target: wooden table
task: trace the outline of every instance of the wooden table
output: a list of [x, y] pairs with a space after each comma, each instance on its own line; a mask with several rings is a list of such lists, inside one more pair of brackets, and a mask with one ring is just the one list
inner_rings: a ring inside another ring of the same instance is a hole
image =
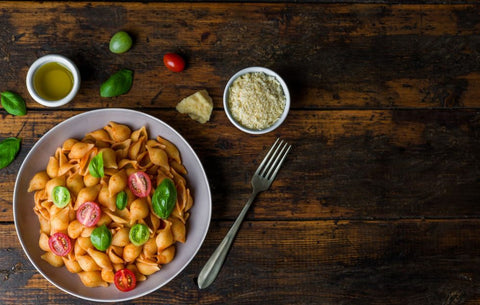
[[[213, 200], [213, 218], [204, 246], [186, 269], [168, 285], [130, 304], [480, 304], [480, 6], [475, 4], [429, 5], [413, 4], [211, 3], [17, 2], [0, 2], [0, 91], [13, 90], [26, 99], [29, 114], [16, 118], [1, 110], [0, 139], [12, 136], [22, 137], [22, 148], [14, 163], [0, 171], [0, 304], [89, 304], [55, 288], [37, 272], [24, 255], [15, 232], [12, 210], [15, 177], [25, 156], [44, 133], [67, 118], [92, 109], [119, 107], [136, 109], [160, 118], [180, 132], [197, 152], [209, 177]], [[265, 66], [278, 72], [289, 85], [293, 102], [286, 122], [275, 131], [258, 137], [240, 132], [229, 122], [223, 110], [222, 97], [225, 84], [236, 71], [249, 66]], [[295, 146], [271, 189], [259, 195], [240, 230], [224, 266], [216, 281], [207, 289], [199, 290], [195, 282], [198, 273], [239, 213], [250, 192], [250, 178], [266, 150], [276, 137], [285, 138]], [[74, 102], [57, 109], [47, 109], [34, 102], [27, 93], [25, 79], [28, 67], [37, 57], [55, 52], [72, 58], [81, 69], [82, 86]], [[174, 110], [181, 98], [206, 88], [214, 99], [214, 109], [211, 120], [203, 126]], [[122, 67], [135, 70], [134, 85], [129, 93], [117, 98], [100, 98], [99, 85], [111, 74]], [[118, 30], [128, 30], [135, 38], [133, 49], [121, 56], [108, 51], [109, 37]], [[186, 57], [189, 66], [183, 73], [171, 73], [162, 64], [163, 53], [177, 51]]]

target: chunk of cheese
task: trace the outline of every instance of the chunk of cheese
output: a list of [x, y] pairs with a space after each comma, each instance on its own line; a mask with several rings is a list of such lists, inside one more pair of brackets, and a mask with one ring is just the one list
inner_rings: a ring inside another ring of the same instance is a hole
[[201, 90], [185, 98], [178, 103], [176, 107], [177, 111], [181, 113], [187, 114], [193, 119], [203, 124], [209, 120], [213, 109], [213, 103], [211, 98], [206, 90]]

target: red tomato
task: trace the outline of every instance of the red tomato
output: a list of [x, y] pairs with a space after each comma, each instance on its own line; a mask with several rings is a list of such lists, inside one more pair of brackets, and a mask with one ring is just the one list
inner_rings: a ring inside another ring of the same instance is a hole
[[170, 70], [174, 72], [180, 72], [184, 70], [185, 66], [185, 62], [183, 58], [179, 55], [175, 53], [168, 53], [164, 55], [163, 60], [166, 67]]
[[146, 197], [150, 194], [151, 190], [152, 187], [150, 178], [145, 172], [139, 171], [132, 174], [128, 177], [128, 186], [135, 196], [140, 197]]
[[114, 281], [115, 285], [120, 291], [125, 292], [129, 291], [135, 288], [136, 284], [136, 278], [133, 272], [128, 269], [121, 269], [116, 272], [114, 276]]
[[48, 243], [51, 250], [55, 255], [60, 256], [64, 256], [68, 254], [71, 251], [72, 247], [71, 241], [69, 237], [65, 234], [60, 232], [52, 235], [49, 239]]
[[99, 206], [94, 202], [84, 202], [78, 209], [76, 215], [78, 221], [84, 225], [88, 227], [92, 227], [96, 225], [100, 219], [101, 214], [101, 210]]

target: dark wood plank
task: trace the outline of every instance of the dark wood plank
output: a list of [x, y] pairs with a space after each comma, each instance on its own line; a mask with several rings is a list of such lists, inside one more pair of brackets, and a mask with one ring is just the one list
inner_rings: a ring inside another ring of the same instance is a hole
[[[251, 219], [319, 219], [350, 218], [354, 219], [420, 217], [478, 217], [478, 174], [480, 170], [480, 113], [475, 110], [420, 110], [336, 111], [292, 111], [284, 125], [278, 131], [262, 136], [249, 136], [240, 132], [231, 125], [222, 111], [215, 111], [211, 122], [202, 125], [173, 110], [147, 112], [164, 120], [180, 132], [197, 152], [207, 172], [213, 195], [214, 219], [233, 219], [238, 214], [251, 192], [250, 181], [252, 174], [277, 135], [284, 137], [294, 145], [293, 151], [270, 191], [261, 193], [247, 217]], [[2, 170], [3, 179], [0, 183], [3, 195], [0, 204], [0, 221], [12, 221], [12, 200], [15, 177], [23, 159], [36, 141], [46, 132], [56, 124], [79, 112], [55, 111], [40, 115], [34, 111], [23, 117], [6, 116], [0, 123], [0, 139], [15, 134], [24, 139], [21, 151], [14, 163]]]
[[[244, 223], [224, 266], [216, 281], [207, 289], [199, 291], [195, 284], [195, 279], [202, 265], [228, 229], [230, 222], [213, 222], [205, 243], [198, 255], [178, 277], [161, 289], [130, 304], [151, 304], [160, 301], [170, 304], [216, 304], [223, 303], [250, 304], [254, 303], [297, 304], [461, 304], [480, 302], [478, 280], [480, 249], [478, 239], [479, 220], [458, 219], [451, 220], [347, 221], [257, 221]], [[3, 277], [0, 292], [3, 301], [10, 305], [20, 294], [24, 303], [49, 304], [90, 304], [67, 295], [51, 285], [37, 273], [23, 255], [15, 237], [13, 225], [0, 225], [0, 232], [3, 236], [0, 259], [0, 268]]]
[[[80, 67], [83, 82], [77, 98], [67, 107], [82, 108], [113, 107], [172, 107], [182, 98], [200, 89], [207, 88], [214, 98], [216, 107], [222, 107], [222, 96], [224, 85], [235, 72], [245, 67], [259, 65], [274, 69], [285, 78], [291, 89], [294, 108], [320, 108], [359, 107], [376, 108], [409, 107], [479, 107], [480, 75], [478, 40], [480, 5], [406, 5], [376, 4], [368, 5], [263, 3], [259, 4], [225, 3], [69, 3], [1, 2], [0, 7], [2, 11], [0, 41], [0, 64], [2, 88], [18, 91], [27, 99], [29, 107], [40, 107], [28, 97], [24, 82], [28, 66], [39, 56], [50, 53], [59, 53], [72, 58]], [[109, 75], [124, 67], [135, 70], [134, 86], [129, 94], [117, 99], [103, 99], [99, 97], [99, 86]], [[136, 40], [134, 46], [127, 54], [117, 55], [111, 54], [108, 49], [108, 42], [112, 34], [121, 29], [130, 31]], [[187, 57], [188, 69], [181, 74], [173, 74], [163, 67], [162, 55], [170, 51], [176, 51]]]

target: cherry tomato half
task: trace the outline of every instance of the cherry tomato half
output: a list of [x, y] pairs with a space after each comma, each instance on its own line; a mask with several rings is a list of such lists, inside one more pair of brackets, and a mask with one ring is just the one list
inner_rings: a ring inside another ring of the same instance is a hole
[[101, 215], [101, 210], [99, 206], [94, 202], [84, 202], [78, 209], [76, 215], [78, 221], [84, 225], [88, 227], [92, 227], [96, 225], [100, 219]]
[[144, 224], [136, 223], [138, 224], [136, 224], [130, 228], [129, 235], [129, 240], [136, 246], [140, 246], [147, 242], [150, 236], [149, 228]]
[[139, 171], [129, 175], [128, 180], [128, 185], [131, 191], [132, 191], [134, 195], [141, 198], [146, 197], [150, 194], [151, 190], [152, 187], [150, 178], [145, 172]]
[[125, 292], [129, 291], [135, 288], [136, 284], [136, 278], [133, 272], [128, 269], [121, 269], [116, 272], [114, 276], [114, 281], [115, 285], [120, 291]]
[[69, 191], [66, 187], [62, 186], [55, 186], [52, 191], [52, 194], [53, 202], [57, 207], [62, 208], [66, 207], [70, 202], [71, 200], [70, 192]]
[[55, 255], [60, 256], [64, 256], [68, 254], [71, 251], [72, 247], [71, 241], [69, 237], [65, 234], [59, 232], [54, 234], [49, 238], [48, 243], [51, 250]]
[[184, 70], [185, 66], [185, 60], [179, 55], [175, 53], [166, 53], [163, 58], [164, 64], [168, 69], [174, 72], [180, 72]]

